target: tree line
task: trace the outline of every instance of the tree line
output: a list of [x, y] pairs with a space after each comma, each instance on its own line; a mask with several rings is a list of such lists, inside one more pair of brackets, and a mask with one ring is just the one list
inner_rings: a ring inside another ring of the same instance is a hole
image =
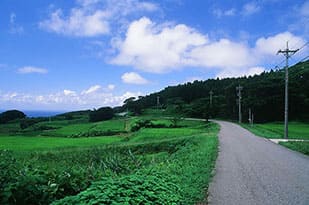
[[[181, 113], [187, 116], [194, 117], [211, 118], [220, 118], [234, 120], [238, 119], [238, 111], [236, 87], [240, 84], [243, 88], [242, 93], [242, 118], [244, 122], [248, 120], [248, 112], [251, 108], [255, 122], [282, 121], [284, 117], [284, 93], [285, 73], [284, 69], [279, 69], [261, 73], [262, 74], [246, 77], [218, 79], [211, 79], [204, 81], [196, 81], [174, 86], [170, 86], [158, 92], [145, 96], [141, 96], [137, 99], [130, 99], [124, 104], [123, 108], [130, 108], [139, 112], [143, 109], [150, 108], [155, 108], [159, 107], [177, 113]], [[294, 120], [309, 121], [309, 61], [305, 61], [297, 64], [289, 68], [289, 119]], [[210, 92], [212, 92], [212, 104], [210, 101]], [[159, 106], [157, 99], [159, 96]]]

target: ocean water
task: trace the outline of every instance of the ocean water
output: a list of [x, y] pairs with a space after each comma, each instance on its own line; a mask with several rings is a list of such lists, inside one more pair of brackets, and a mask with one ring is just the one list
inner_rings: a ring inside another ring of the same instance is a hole
[[[64, 113], [67, 111], [44, 111], [40, 110], [42, 111], [26, 110], [19, 110], [21, 111], [28, 117], [49, 117]], [[0, 110], [0, 113], [4, 112], [6, 110]]]
[[65, 113], [65, 111], [23, 111], [27, 116], [28, 117], [49, 117], [54, 116], [56, 115]]

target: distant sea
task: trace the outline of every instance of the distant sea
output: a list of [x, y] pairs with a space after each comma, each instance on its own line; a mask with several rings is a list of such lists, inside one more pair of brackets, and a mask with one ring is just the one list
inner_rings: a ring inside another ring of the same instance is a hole
[[[28, 117], [49, 117], [53, 116], [67, 112], [68, 111], [41, 111], [25, 110], [19, 110], [21, 111]], [[4, 112], [6, 110], [0, 110], [0, 113]]]

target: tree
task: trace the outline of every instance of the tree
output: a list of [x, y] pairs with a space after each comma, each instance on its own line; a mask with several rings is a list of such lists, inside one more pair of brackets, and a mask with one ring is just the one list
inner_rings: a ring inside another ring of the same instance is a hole
[[6, 123], [10, 121], [18, 119], [22, 119], [26, 117], [26, 116], [23, 112], [16, 110], [11, 110], [4, 112], [0, 114], [0, 123]]
[[[124, 107], [135, 114], [136, 115], [140, 115], [142, 112], [142, 105], [140, 100], [136, 100], [136, 98], [135, 97], [131, 97], [127, 99], [124, 102]], [[141, 97], [140, 99], [142, 99]]]
[[[282, 69], [247, 77], [216, 79], [209, 79], [205, 81], [197, 81], [175, 86], [170, 86], [158, 92], [150, 94], [137, 100], [130, 98], [125, 101], [125, 105], [129, 110], [133, 111], [135, 106], [138, 108], [151, 108], [156, 106], [156, 97], [160, 95], [160, 103], [166, 104], [171, 111], [176, 113], [194, 117], [215, 118], [219, 118], [235, 120], [238, 118], [238, 108], [236, 102], [237, 97], [235, 88], [239, 85], [244, 87], [242, 98], [242, 118], [247, 119], [249, 109], [253, 112], [255, 122], [279, 121], [283, 120], [284, 100], [284, 70]], [[309, 121], [309, 61], [305, 61], [297, 64], [289, 68], [289, 93], [290, 99], [289, 120], [302, 120]], [[211, 106], [209, 104], [209, 91], [213, 91], [215, 94], [213, 97], [213, 102]]]
[[114, 112], [112, 108], [110, 107], [102, 107], [97, 110], [91, 111], [89, 114], [89, 121], [91, 122], [95, 122], [108, 120], [113, 118], [114, 114]]

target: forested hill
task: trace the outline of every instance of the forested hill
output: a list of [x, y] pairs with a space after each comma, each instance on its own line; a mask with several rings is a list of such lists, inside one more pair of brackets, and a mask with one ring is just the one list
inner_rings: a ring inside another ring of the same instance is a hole
[[[159, 96], [160, 106], [166, 109], [185, 114], [192, 117], [214, 117], [234, 120], [238, 118], [238, 111], [236, 87], [240, 84], [243, 88], [242, 93], [242, 115], [243, 121], [248, 121], [248, 110], [251, 109], [254, 114], [254, 118], [255, 122], [273, 121], [282, 121], [284, 118], [284, 82], [285, 74], [284, 69], [266, 72], [258, 75], [247, 77], [219, 79], [211, 79], [204, 81], [197, 81], [176, 86], [170, 86], [159, 92], [142, 97], [135, 101], [133, 107], [141, 108], [145, 108], [157, 106], [157, 97]], [[309, 120], [309, 61], [305, 61], [297, 64], [289, 68], [289, 120]], [[210, 91], [213, 91], [212, 106], [210, 104]]]

